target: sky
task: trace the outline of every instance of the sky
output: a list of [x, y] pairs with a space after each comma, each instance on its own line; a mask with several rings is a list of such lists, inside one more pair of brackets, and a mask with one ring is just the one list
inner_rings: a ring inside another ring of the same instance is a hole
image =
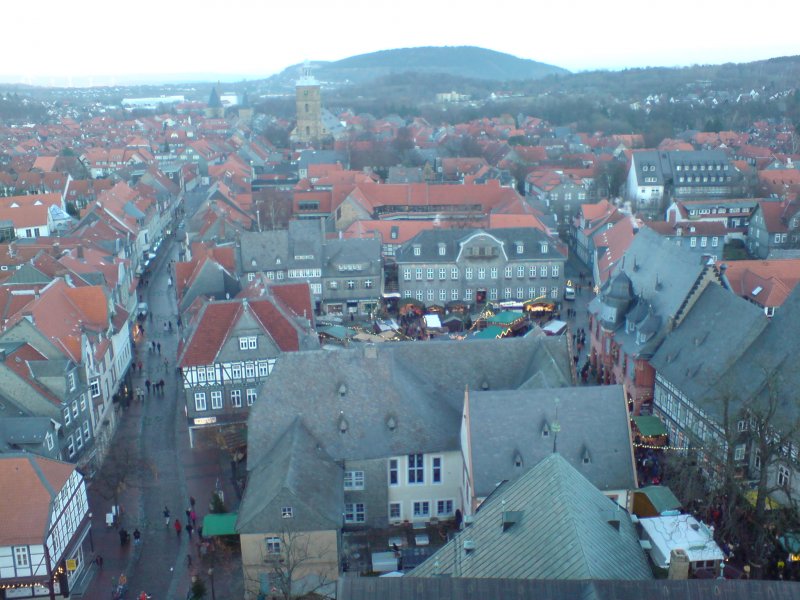
[[137, 0], [133, 2], [110, 2], [106, 0], [37, 0], [33, 2], [4, 1], [0, 15], [4, 23], [0, 67], [0, 82], [48, 85], [101, 85], [170, 80], [191, 81], [195, 75], [210, 75], [224, 81], [263, 78], [305, 60], [333, 60], [384, 49], [424, 46], [474, 45], [560, 66], [573, 71], [737, 62], [800, 54], [800, 38], [791, 27], [782, 32], [781, 14], [793, 22], [798, 9], [795, 0], [767, 0], [757, 3], [739, 0], [671, 0], [667, 2], [644, 2], [640, 0], [462, 0], [455, 2], [448, 0]]

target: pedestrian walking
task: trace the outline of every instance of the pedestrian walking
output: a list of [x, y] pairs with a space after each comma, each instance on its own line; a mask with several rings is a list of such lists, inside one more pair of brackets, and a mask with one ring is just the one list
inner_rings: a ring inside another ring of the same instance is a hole
[[182, 320], [180, 316], [178, 316], [177, 319], [177, 326], [179, 329], [182, 325]]
[[168, 358], [165, 357], [164, 360], [164, 372], [168, 372], [168, 365], [169, 363]]
[[162, 378], [159, 382], [159, 385], [162, 396], [163, 395], [165, 386], [165, 383], [163, 379]]
[[160, 357], [161, 353], [161, 345], [159, 341], [156, 345], [158, 354]]
[[194, 527], [195, 526], [196, 528], [196, 513], [194, 509], [192, 508], [190, 512], [190, 519]]
[[185, 511], [186, 516], [187, 520], [187, 524], [191, 522], [191, 508], [187, 508]]
[[147, 394], [149, 397], [151, 386], [151, 382], [148, 378], [145, 382], [145, 386], [147, 390]]
[[141, 374], [143, 370], [143, 364], [141, 360], [137, 362], [138, 369], [140, 373]]
[[181, 522], [176, 518], [173, 526], [176, 532], [176, 534], [179, 538], [181, 533], [182, 527]]
[[137, 527], [135, 528], [133, 533], [134, 545], [137, 546], [141, 543], [141, 534]]
[[163, 331], [166, 332], [167, 332], [168, 326], [166, 320], [163, 324]]
[[190, 496], [189, 502], [190, 500], [190, 505], [192, 508], [193, 509], [195, 507], [196, 501], [194, 497]]
[[191, 524], [188, 521], [185, 528], [188, 535], [190, 541], [192, 538], [192, 534], [193, 528]]
[[171, 321], [172, 320], [168, 321], [168, 328], [170, 333], [172, 333], [173, 329]]
[[186, 557], [187, 568], [191, 568], [192, 566], [192, 559], [191, 554], [187, 554]]
[[165, 519], [165, 526], [169, 527], [170, 523], [170, 512], [167, 506], [165, 506], [163, 513], [163, 515]]

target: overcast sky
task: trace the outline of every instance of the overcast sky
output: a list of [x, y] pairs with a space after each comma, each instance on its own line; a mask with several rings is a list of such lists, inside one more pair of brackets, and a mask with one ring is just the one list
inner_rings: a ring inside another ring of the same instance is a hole
[[749, 61], [800, 53], [800, 39], [793, 24], [798, 10], [795, 1], [689, 0], [650, 2], [627, 0], [348, 0], [136, 0], [132, 2], [110, 2], [106, 0], [7, 0], [2, 6], [3, 33], [0, 81], [63, 85], [71, 80], [75, 85], [119, 83], [178, 77], [184, 81], [194, 74], [210, 74], [228, 81], [268, 76], [302, 60], [333, 60], [383, 49], [432, 45], [440, 46], [475, 45], [563, 67], [571, 71]]

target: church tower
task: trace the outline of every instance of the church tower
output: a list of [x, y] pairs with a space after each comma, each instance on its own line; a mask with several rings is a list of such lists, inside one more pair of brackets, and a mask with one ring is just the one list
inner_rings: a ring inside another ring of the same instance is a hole
[[212, 87], [207, 106], [204, 111], [206, 118], [219, 118], [223, 116], [223, 107], [219, 96], [217, 92], [216, 87]]
[[301, 76], [296, 85], [296, 128], [294, 132], [294, 141], [302, 143], [319, 143], [324, 134], [322, 123], [322, 108], [319, 82], [312, 76], [310, 64], [306, 61], [303, 67]]

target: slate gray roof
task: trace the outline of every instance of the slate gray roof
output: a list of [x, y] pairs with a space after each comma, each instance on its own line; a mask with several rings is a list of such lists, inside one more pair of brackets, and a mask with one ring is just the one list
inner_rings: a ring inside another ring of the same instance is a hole
[[[455, 262], [461, 248], [460, 244], [476, 234], [482, 233], [493, 237], [503, 244], [509, 260], [530, 260], [534, 259], [553, 260], [565, 258], [556, 250], [554, 241], [540, 230], [531, 228], [505, 228], [501, 229], [437, 229], [423, 230], [397, 250], [396, 259], [398, 263], [411, 262], [415, 263], [426, 262]], [[516, 254], [516, 242], [523, 242], [523, 254]], [[549, 242], [548, 253], [541, 253], [541, 242]], [[439, 251], [439, 244], [445, 244], [445, 254], [441, 255]], [[420, 248], [420, 255], [414, 255], [413, 250], [417, 244]]]
[[0, 452], [12, 451], [17, 452], [22, 447], [28, 450], [41, 447], [45, 441], [46, 434], [54, 428], [51, 419], [44, 417], [10, 417], [4, 416], [0, 421]]
[[695, 402], [723, 391], [730, 383], [723, 378], [727, 372], [768, 325], [768, 319], [760, 308], [719, 285], [711, 284], [704, 289], [679, 326], [668, 334], [650, 362], [659, 374], [674, 385]]
[[25, 263], [15, 270], [11, 276], [4, 282], [4, 285], [29, 284], [46, 284], [52, 281], [52, 277], [49, 277], [29, 263]]
[[[567, 579], [576, 580], [597, 579], [650, 580], [652, 575], [629, 514], [605, 496], [559, 454], [550, 454], [547, 458], [515, 481], [504, 485], [480, 506], [471, 525], [465, 528], [443, 547], [410, 573], [408, 577], [434, 577], [441, 574], [468, 577], [535, 579]], [[518, 512], [515, 524], [506, 528], [503, 523], [504, 513]], [[468, 552], [463, 548], [465, 540], [473, 542], [475, 549]]]
[[797, 401], [800, 384], [800, 371], [797, 367], [797, 358], [800, 354], [800, 326], [800, 286], [796, 286], [764, 330], [729, 369], [725, 377], [729, 389], [736, 391], [737, 396], [736, 400], [737, 404], [767, 399], [772, 395], [777, 401], [777, 413], [780, 417], [775, 424], [778, 428], [783, 422], [792, 427], [796, 419], [800, 418], [800, 406]]
[[348, 239], [336, 239], [326, 241], [323, 247], [323, 276], [330, 275], [332, 270], [335, 276], [339, 274], [338, 265], [359, 264], [363, 267], [359, 274], [380, 274], [382, 269], [381, 254], [381, 240], [377, 238], [358, 239], [352, 238]]
[[[563, 336], [528, 335], [523, 338], [475, 341], [471, 343], [448, 342], [436, 343], [406, 342], [338, 349], [334, 351], [289, 353], [280, 360], [264, 383], [257, 401], [251, 409], [248, 424], [248, 451], [255, 464], [298, 415], [309, 429], [329, 454], [336, 460], [380, 458], [414, 452], [432, 452], [459, 449], [460, 418], [465, 388], [514, 389], [525, 387], [561, 387], [573, 385], [571, 359]], [[390, 418], [395, 423], [394, 430], [389, 429]]]
[[[296, 418], [264, 456], [251, 470], [246, 490], [239, 510], [236, 526], [237, 533], [264, 533], [268, 532], [338, 530], [342, 522], [343, 506], [343, 469], [332, 460], [305, 426], [300, 418]], [[282, 517], [282, 507], [291, 507], [294, 515], [290, 520]]]
[[[635, 489], [636, 485], [626, 403], [622, 386], [595, 386], [552, 389], [470, 392], [469, 399], [473, 478], [476, 497], [487, 497], [502, 480], [514, 480], [552, 454], [555, 437], [559, 454], [600, 490]], [[557, 420], [561, 428], [557, 435], [550, 430]], [[548, 427], [548, 436], [542, 434], [545, 423]], [[516, 459], [521, 459], [521, 466], [514, 465]], [[588, 455], [589, 462], [583, 462]]]
[[648, 228], [642, 228], [634, 237], [623, 259], [618, 262], [602, 290], [589, 304], [589, 312], [603, 318], [607, 311], [606, 295], [611, 288], [615, 276], [623, 270], [631, 282], [638, 302], [644, 301], [650, 304], [655, 315], [661, 318], [658, 331], [647, 344], [636, 346], [635, 333], [626, 333], [623, 327], [617, 330], [614, 338], [630, 356], [646, 355], [656, 350], [671, 319], [675, 317], [683, 307], [685, 301], [694, 286], [707, 267], [696, 255], [687, 249], [675, 245]]
[[[730, 165], [729, 159], [723, 150], [713, 150], [679, 151], [662, 151], [650, 150], [638, 151], [633, 154], [634, 160], [631, 168], [634, 168], [637, 179], [637, 184], [641, 186], [654, 185], [664, 185], [666, 180], [674, 179], [677, 173], [676, 166], [681, 164], [682, 168], [695, 166]], [[723, 184], [709, 181], [705, 183], [695, 182], [687, 185], [710, 187], [722, 185]], [[707, 174], [711, 171], [698, 171], [692, 171], [693, 175]], [[645, 182], [645, 177], [656, 177], [656, 182]], [[654, 166], [655, 170], [643, 171], [642, 166]], [[723, 174], [733, 176], [734, 174], [730, 169]], [[724, 171], [719, 171], [721, 176]]]
[[579, 581], [557, 580], [524, 580], [505, 578], [483, 579], [454, 577], [432, 578], [384, 577], [344, 577], [339, 580], [338, 600], [347, 600], [468, 600], [506, 599], [523, 600], [641, 600], [647, 598], [658, 598], [662, 600], [706, 600], [710, 598], [723, 598], [727, 600], [751, 600], [763, 598], [774, 600], [794, 600], [800, 596], [800, 583], [781, 581], [755, 580], [697, 580], [607, 581], [597, 580]]

